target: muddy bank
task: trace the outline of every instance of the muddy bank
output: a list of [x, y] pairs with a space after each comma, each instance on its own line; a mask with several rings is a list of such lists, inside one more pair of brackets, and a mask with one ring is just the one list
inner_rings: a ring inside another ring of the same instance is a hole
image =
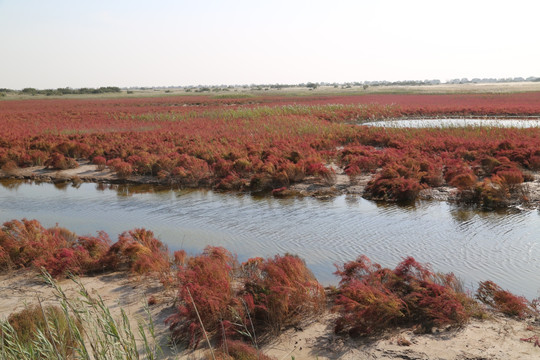
[[[261, 348], [262, 352], [277, 359], [318, 359], [322, 360], [339, 359], [348, 360], [359, 359], [540, 359], [540, 348], [519, 339], [540, 336], [539, 322], [532, 318], [521, 320], [512, 319], [499, 315], [492, 315], [486, 320], [473, 320], [461, 328], [450, 327], [437, 329], [431, 334], [416, 334], [413, 328], [404, 328], [391, 330], [372, 338], [362, 338], [358, 339], [335, 335], [333, 329], [336, 314], [331, 313], [329, 304], [328, 310], [321, 316], [314, 319], [306, 319], [298, 328], [286, 330], [278, 336], [266, 342]], [[150, 278], [134, 277], [122, 272], [116, 272], [97, 276], [80, 278], [81, 283], [85, 286], [91, 296], [96, 298], [100, 296], [111, 310], [114, 317], [119, 317], [122, 309], [126, 312], [134, 325], [141, 319], [145, 318], [144, 307], [152, 296], [156, 303], [150, 306], [150, 311], [155, 322], [157, 339], [164, 352], [160, 359], [204, 359], [207, 352], [201, 344], [196, 351], [186, 349], [182, 346], [172, 347], [169, 341], [169, 331], [163, 320], [175, 312], [176, 294], [174, 289], [165, 289], [156, 281]], [[36, 272], [21, 270], [0, 275], [0, 318], [5, 319], [10, 313], [23, 309], [26, 304], [34, 304], [39, 296], [45, 305], [57, 303], [51, 288], [45, 285]], [[59, 284], [70, 298], [78, 297], [76, 284], [70, 280], [60, 280]]]
[[107, 168], [99, 170], [97, 165], [92, 164], [88, 161], [79, 161], [79, 166], [73, 169], [61, 170], [50, 169], [43, 166], [39, 166], [20, 168], [7, 172], [0, 170], [0, 178], [32, 180], [39, 182], [49, 182], [53, 183], [66, 182], [83, 182], [106, 183], [123, 183], [146, 184], [160, 184], [159, 179], [152, 177], [135, 176], [126, 178], [120, 178], [111, 169]]
[[[8, 172], [0, 170], [0, 179], [9, 179], [30, 180], [38, 182], [60, 183], [67, 182], [78, 183], [82, 182], [116, 184], [133, 184], [167, 186], [179, 186], [152, 176], [131, 176], [124, 178], [118, 176], [115, 172], [108, 168], [99, 170], [97, 165], [92, 164], [87, 161], [79, 161], [79, 165], [77, 168], [65, 170], [55, 170], [40, 166], [21, 168]], [[371, 178], [371, 175], [365, 175], [352, 180], [340, 168], [332, 167], [337, 174], [333, 178], [325, 181], [312, 177], [306, 177], [303, 182], [294, 184], [283, 190], [270, 193], [276, 196], [312, 196], [322, 198], [333, 197], [342, 194], [362, 195], [365, 187]]]
[[[41, 166], [21, 168], [8, 172], [0, 170], [0, 179], [9, 179], [30, 180], [38, 182], [61, 183], [71, 182], [75, 184], [83, 182], [111, 184], [130, 184], [163, 186], [167, 187], [179, 186], [152, 176], [130, 176], [126, 178], [119, 177], [115, 172], [108, 168], [99, 170], [97, 165], [92, 164], [88, 161], [81, 160], [77, 168], [65, 170], [54, 170]], [[269, 194], [278, 197], [300, 196], [305, 197], [315, 197], [323, 200], [332, 198], [340, 195], [363, 196], [365, 188], [375, 174], [365, 174], [352, 178], [347, 175], [342, 168], [334, 165], [329, 166], [336, 174], [328, 179], [321, 179], [310, 176], [306, 177], [302, 182], [292, 184], [288, 187], [269, 192]], [[510, 206], [525, 206], [529, 208], [540, 208], [540, 172], [532, 174], [534, 180], [521, 184], [521, 192], [528, 201], [523, 202], [521, 197], [517, 197], [510, 202]], [[420, 200], [457, 201], [458, 188], [442, 186], [421, 190], [418, 197]]]

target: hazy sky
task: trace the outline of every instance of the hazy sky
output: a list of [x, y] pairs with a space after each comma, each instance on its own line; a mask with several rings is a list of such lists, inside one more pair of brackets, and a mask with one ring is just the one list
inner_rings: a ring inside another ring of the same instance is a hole
[[151, 1], [121, 0], [0, 0], [0, 88], [36, 88], [120, 86], [168, 86], [172, 85], [331, 82], [378, 80], [440, 79], [444, 81], [452, 78], [540, 76], [540, 4], [538, 0], [524, 1], [470, 0], [464, 1], [368, 0], [334, 1], [298, 0]]

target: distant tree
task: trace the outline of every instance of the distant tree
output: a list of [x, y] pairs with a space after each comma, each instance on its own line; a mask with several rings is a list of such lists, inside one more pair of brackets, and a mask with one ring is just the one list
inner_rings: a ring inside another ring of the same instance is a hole
[[121, 92], [121, 89], [118, 87], [109, 86], [107, 87], [100, 87], [98, 90], [102, 93], [116, 93]]
[[24, 94], [32, 94], [32, 95], [37, 93], [38, 92], [37, 89], [33, 88], [25, 88], [20, 91]]
[[37, 93], [41, 94], [45, 94], [47, 96], [57, 95], [61, 95], [63, 94], [55, 90], [51, 89], [44, 89], [46, 90], [41, 90]]

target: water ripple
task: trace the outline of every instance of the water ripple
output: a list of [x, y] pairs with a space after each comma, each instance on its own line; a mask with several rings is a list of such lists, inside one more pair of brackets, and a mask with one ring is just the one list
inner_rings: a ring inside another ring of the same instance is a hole
[[149, 228], [173, 250], [184, 248], [190, 253], [200, 252], [206, 245], [224, 246], [238, 254], [241, 261], [254, 256], [271, 256], [277, 253], [294, 253], [300, 255], [323, 283], [336, 283], [334, 263], [342, 264], [364, 254], [384, 266], [393, 267], [406, 256], [414, 256], [418, 261], [431, 263], [433, 270], [456, 273], [468, 286], [487, 279], [495, 281], [505, 288], [531, 298], [537, 295], [540, 284], [540, 250], [538, 234], [540, 229], [540, 214], [531, 211], [479, 212], [439, 202], [421, 202], [411, 207], [375, 203], [359, 198], [338, 197], [334, 200], [322, 202], [315, 199], [259, 199], [246, 195], [221, 194], [208, 191], [165, 191], [149, 193], [137, 193], [137, 189], [125, 188], [98, 190], [91, 184], [83, 184], [77, 189], [69, 187], [60, 190], [49, 184], [22, 184], [16, 188], [0, 187], [0, 221], [35, 217], [46, 226], [53, 226], [57, 223], [81, 234], [93, 233], [103, 229], [114, 239], [120, 232], [138, 227]]

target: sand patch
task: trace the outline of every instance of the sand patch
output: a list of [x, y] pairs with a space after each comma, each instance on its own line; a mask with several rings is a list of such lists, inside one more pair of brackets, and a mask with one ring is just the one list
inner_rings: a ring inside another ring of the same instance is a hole
[[[278, 359], [296, 360], [311, 359], [327, 360], [380, 359], [450, 359], [454, 360], [477, 359], [540, 359], [540, 348], [519, 339], [540, 335], [540, 329], [534, 319], [518, 320], [496, 315], [485, 321], [473, 320], [462, 328], [440, 328], [432, 334], [415, 334], [413, 329], [395, 329], [373, 338], [352, 339], [348, 337], [335, 335], [333, 330], [336, 314], [329, 311], [316, 318], [306, 319], [303, 324], [295, 329], [289, 329], [262, 346], [262, 352]], [[117, 272], [91, 277], [81, 277], [80, 280], [92, 297], [100, 296], [111, 310], [112, 315], [119, 318], [121, 309], [127, 312], [135, 327], [137, 321], [145, 318], [144, 306], [152, 295], [158, 302], [149, 308], [155, 323], [158, 342], [164, 351], [160, 359], [203, 359], [206, 351], [201, 343], [200, 348], [195, 351], [186, 349], [182, 345], [171, 349], [168, 329], [164, 322], [167, 317], [175, 312], [175, 290], [166, 290], [156, 281], [149, 278], [130, 277], [127, 273]], [[0, 318], [6, 318], [10, 313], [23, 309], [26, 304], [36, 304], [38, 296], [45, 304], [53, 304], [57, 302], [50, 287], [45, 284], [34, 271], [22, 270], [0, 275]], [[58, 282], [70, 298], [78, 296], [76, 284], [70, 280], [65, 279]]]

